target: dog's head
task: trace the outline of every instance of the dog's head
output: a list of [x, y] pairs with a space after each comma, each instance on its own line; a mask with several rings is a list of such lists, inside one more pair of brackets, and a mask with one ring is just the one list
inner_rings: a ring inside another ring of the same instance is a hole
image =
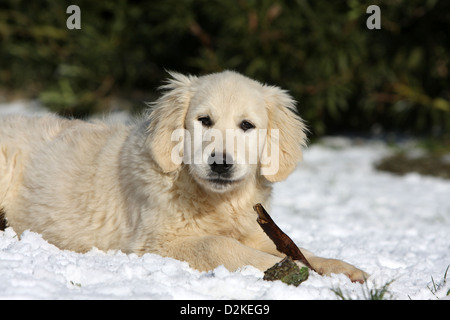
[[303, 122], [295, 113], [295, 103], [286, 92], [276, 87], [266, 86], [232, 71], [225, 71], [201, 77], [186, 76], [176, 73], [171, 73], [172, 77], [163, 88], [167, 91], [153, 104], [154, 108], [150, 115], [148, 145], [153, 158], [164, 172], [176, 171], [182, 164], [186, 165], [196, 182], [208, 189], [217, 192], [225, 192], [239, 186], [244, 181], [260, 176], [272, 182], [283, 180], [293, 171], [302, 154], [301, 148], [305, 145], [305, 130]]

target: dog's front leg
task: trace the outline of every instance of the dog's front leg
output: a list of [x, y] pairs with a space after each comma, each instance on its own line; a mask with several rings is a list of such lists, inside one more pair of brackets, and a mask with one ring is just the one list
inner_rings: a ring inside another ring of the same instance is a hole
[[[354, 282], [364, 282], [369, 276], [368, 274], [352, 265], [340, 260], [323, 258], [315, 255], [311, 252], [301, 247], [301, 251], [313, 268], [321, 275], [329, 275], [333, 273], [337, 274], [342, 273], [346, 275]], [[244, 241], [245, 244], [251, 247], [283, 258], [285, 255], [277, 250], [273, 242], [266, 234], [261, 231], [257, 231], [249, 236]], [[301, 262], [297, 262], [299, 266], [304, 266]]]
[[321, 275], [329, 275], [333, 273], [337, 274], [342, 273], [349, 277], [352, 282], [358, 282], [363, 283], [370, 275], [350, 264], [340, 260], [324, 258], [316, 256], [308, 250], [301, 248], [301, 250], [304, 255], [313, 268]]
[[211, 270], [223, 264], [228, 270], [233, 271], [239, 268], [247, 265], [251, 265], [263, 271], [268, 269], [281, 260], [281, 258], [266, 252], [255, 249], [245, 245], [235, 239], [223, 236], [207, 235], [199, 237], [181, 237], [178, 239], [170, 242], [164, 250], [164, 255], [180, 260], [188, 262], [191, 267], [202, 271]]

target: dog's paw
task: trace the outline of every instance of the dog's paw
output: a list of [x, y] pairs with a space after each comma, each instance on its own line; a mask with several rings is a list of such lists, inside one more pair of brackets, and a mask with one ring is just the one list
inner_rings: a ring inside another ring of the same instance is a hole
[[340, 260], [334, 259], [329, 259], [317, 257], [312, 257], [308, 259], [308, 260], [315, 271], [322, 275], [329, 275], [333, 273], [338, 274], [342, 273], [349, 277], [352, 282], [364, 283], [365, 281], [370, 275], [363, 271], [350, 264]]

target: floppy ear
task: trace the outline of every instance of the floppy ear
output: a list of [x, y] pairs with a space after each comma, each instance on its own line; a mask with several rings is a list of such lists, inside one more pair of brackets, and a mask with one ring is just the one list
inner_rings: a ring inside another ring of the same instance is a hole
[[[302, 147], [306, 147], [306, 128], [301, 118], [295, 113], [296, 109], [295, 102], [287, 92], [277, 87], [268, 86], [264, 86], [266, 106], [268, 111], [268, 126], [266, 142], [263, 151], [263, 155], [261, 172], [266, 179], [272, 182], [277, 182], [285, 179], [295, 168], [297, 164], [302, 158]], [[270, 157], [270, 159], [264, 158], [265, 157]]]
[[191, 96], [191, 84], [197, 78], [192, 76], [187, 76], [177, 73], [169, 72], [172, 78], [167, 81], [167, 84], [163, 85], [161, 89], [167, 90], [157, 101], [151, 104], [153, 108], [149, 116], [150, 123], [148, 129], [147, 146], [149, 147], [152, 157], [164, 172], [170, 172], [175, 170], [181, 165], [172, 160], [171, 156], [173, 148], [179, 145], [183, 145], [183, 141], [172, 141], [172, 133], [178, 129], [184, 129], [184, 123]]

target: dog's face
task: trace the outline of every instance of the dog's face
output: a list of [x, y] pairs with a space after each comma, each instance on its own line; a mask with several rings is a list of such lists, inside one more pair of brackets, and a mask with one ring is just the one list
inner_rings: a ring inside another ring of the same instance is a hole
[[189, 169], [192, 175], [197, 182], [207, 188], [217, 192], [225, 192], [238, 186], [243, 182], [254, 178], [259, 167], [259, 159], [266, 141], [266, 132], [268, 125], [268, 116], [263, 95], [259, 85], [248, 79], [241, 77], [224, 77], [211, 76], [203, 78], [203, 83], [193, 93], [185, 120], [186, 135], [184, 141], [184, 161], [189, 164]]
[[179, 74], [172, 74], [173, 77], [164, 88], [169, 90], [156, 102], [150, 117], [148, 144], [153, 158], [165, 173], [176, 170], [183, 164], [197, 183], [210, 191], [223, 193], [238, 187], [246, 181], [251, 181], [263, 177], [272, 182], [279, 181], [287, 177], [301, 157], [301, 148], [305, 141], [304, 127], [302, 121], [294, 112], [294, 102], [284, 91], [276, 87], [269, 87], [231, 71], [226, 71], [201, 77], [186, 77]]

